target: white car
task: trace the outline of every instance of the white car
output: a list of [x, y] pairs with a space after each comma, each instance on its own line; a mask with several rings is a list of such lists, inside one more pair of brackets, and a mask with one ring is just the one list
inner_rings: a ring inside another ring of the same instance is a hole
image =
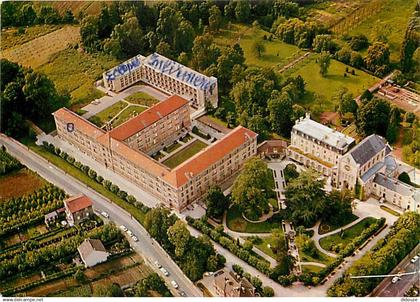
[[410, 260], [412, 264], [413, 263], [416, 263], [417, 261], [420, 257], [417, 255], [415, 256]]
[[132, 237], [133, 241], [137, 242], [138, 240], [138, 238], [137, 237], [133, 235]]
[[171, 281], [172, 286], [176, 289], [179, 287], [176, 281], [174, 280]]
[[133, 235], [133, 233], [129, 230], [127, 230], [126, 232], [131, 238]]
[[108, 213], [104, 211], [100, 213], [103, 217], [108, 218], [110, 217]]
[[154, 264], [160, 269], [162, 267], [158, 261], [155, 261]]
[[163, 267], [160, 268], [160, 269], [165, 276], [169, 276], [169, 272]]
[[397, 281], [398, 282], [401, 278], [399, 276], [394, 276], [391, 281], [394, 285]]
[[122, 224], [119, 228], [123, 231], [126, 232], [127, 230], [127, 228], [123, 225]]

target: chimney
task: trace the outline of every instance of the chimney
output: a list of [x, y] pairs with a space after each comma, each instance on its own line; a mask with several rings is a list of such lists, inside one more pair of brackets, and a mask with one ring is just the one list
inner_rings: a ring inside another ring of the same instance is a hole
[[306, 112], [305, 114], [305, 118], [308, 119], [310, 119], [310, 112]]

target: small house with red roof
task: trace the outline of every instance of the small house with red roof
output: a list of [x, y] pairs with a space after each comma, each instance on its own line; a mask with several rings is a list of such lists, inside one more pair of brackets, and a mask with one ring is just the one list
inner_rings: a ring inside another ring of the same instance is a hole
[[84, 195], [80, 195], [69, 198], [64, 201], [65, 210], [67, 219], [70, 225], [76, 225], [80, 223], [80, 222], [93, 216], [93, 209], [92, 202], [90, 198]]

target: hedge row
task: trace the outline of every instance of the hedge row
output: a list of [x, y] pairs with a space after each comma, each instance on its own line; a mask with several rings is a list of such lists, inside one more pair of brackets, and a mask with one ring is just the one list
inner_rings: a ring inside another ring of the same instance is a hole
[[220, 232], [215, 230], [211, 228], [202, 221], [201, 220], [197, 220], [191, 217], [187, 216], [186, 221], [192, 226], [203, 233], [207, 235], [212, 239], [227, 249], [239, 258], [257, 269], [268, 276], [270, 276], [272, 271], [270, 267], [270, 263], [265, 260], [262, 260], [255, 256], [236, 241], [222, 231]]
[[90, 178], [98, 183], [103, 185], [106, 189], [120, 198], [140, 209], [143, 213], [147, 213], [149, 209], [148, 207], [139, 201], [133, 196], [122, 190], [121, 191], [119, 187], [108, 180], [106, 180], [95, 171], [88, 166], [81, 163], [77, 161], [72, 157], [65, 152], [54, 146], [54, 145], [44, 141], [43, 146], [46, 150], [62, 158], [84, 173]]

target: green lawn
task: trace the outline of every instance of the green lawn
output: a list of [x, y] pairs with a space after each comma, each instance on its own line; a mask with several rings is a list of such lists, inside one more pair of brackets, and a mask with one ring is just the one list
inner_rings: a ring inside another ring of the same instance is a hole
[[176, 142], [172, 144], [166, 148], [166, 152], [171, 153], [183, 145], [179, 144], [181, 143]]
[[[262, 237], [261, 239], [261, 243], [255, 245], [255, 247], [256, 247], [266, 254], [274, 259], [278, 258], [277, 257], [272, 250], [270, 246], [269, 248], [268, 245], [273, 246], [275, 245], [273, 238], [270, 236], [266, 237]], [[284, 244], [283, 249], [282, 249], [284, 253], [287, 253], [287, 248]], [[286, 244], [285, 239], [284, 238], [284, 243], [285, 245]]]
[[[264, 34], [268, 37], [270, 33], [259, 28], [241, 24], [232, 24], [230, 29], [222, 29], [219, 34], [216, 35], [215, 39], [215, 43], [220, 46], [225, 47], [234, 45], [235, 43], [239, 43], [244, 52], [246, 63], [251, 66], [266, 67], [280, 67], [291, 61], [293, 57], [304, 52], [294, 45], [287, 44], [277, 39], [273, 39], [272, 41], [264, 40], [263, 39]], [[261, 40], [266, 49], [262, 56], [260, 57], [255, 56], [252, 50], [253, 42], [259, 39]]]
[[188, 146], [166, 160], [162, 163], [172, 169], [193, 156], [206, 147], [207, 147], [207, 144], [199, 140], [196, 140]]
[[221, 126], [228, 128], [227, 122], [223, 121], [222, 120], [215, 117], [211, 115], [207, 115], [207, 117], [217, 124], [219, 124]]
[[93, 87], [94, 82], [102, 77], [103, 72], [117, 65], [118, 61], [110, 56], [105, 55], [101, 53], [91, 54], [80, 52], [72, 48], [68, 48], [51, 56], [49, 62], [37, 68], [36, 70], [44, 73], [52, 80], [59, 91], [68, 91], [71, 95], [72, 109], [76, 110], [95, 99], [102, 97], [104, 94]]
[[122, 101], [120, 101], [102, 111], [98, 113], [94, 116], [89, 119], [90, 120], [99, 126], [101, 126], [110, 120], [117, 114], [129, 105]]
[[[308, 58], [298, 64], [293, 68], [286, 71], [283, 75], [284, 77], [301, 75], [305, 81], [307, 92], [304, 97], [299, 103], [304, 106], [318, 112], [329, 111], [334, 111], [338, 105], [332, 98], [340, 88], [345, 87], [356, 96], [360, 95], [364, 91], [375, 83], [379, 81], [379, 79], [360, 70], [355, 70], [357, 74], [344, 77], [344, 72], [348, 66], [336, 60], [331, 60], [331, 64], [325, 77], [322, 77], [319, 71], [319, 66], [316, 62], [317, 54], [313, 54]], [[349, 67], [351, 71], [354, 68]]]
[[312, 265], [302, 265], [302, 271], [305, 273], [309, 273], [311, 272], [316, 273], [322, 270], [323, 268], [323, 267]]
[[116, 118], [113, 120], [112, 125], [114, 127], [116, 127], [120, 125], [131, 118], [146, 110], [147, 108], [139, 106], [131, 105], [129, 105], [129, 106], [125, 108], [123, 112]]
[[231, 206], [227, 212], [227, 227], [233, 231], [239, 232], [254, 233], [269, 233], [272, 229], [277, 228], [281, 228], [281, 220], [277, 213], [276, 215], [266, 221], [258, 223], [250, 223], [243, 218], [241, 212], [237, 206]]
[[301, 237], [303, 235], [297, 235], [295, 241], [299, 252], [300, 260], [303, 262], [315, 262], [322, 263], [327, 265], [335, 260], [334, 259], [334, 258], [327, 255], [317, 249], [317, 254], [319, 254], [315, 257], [306, 253], [303, 249]]
[[137, 92], [124, 99], [127, 101], [133, 104], [135, 104], [147, 106], [149, 107], [159, 102], [157, 99], [144, 92]]
[[361, 234], [364, 230], [378, 220], [372, 217], [367, 217], [351, 227], [345, 230], [344, 231], [342, 237], [339, 233], [325, 237], [320, 239], [320, 246], [326, 250], [332, 250], [334, 246], [340, 245], [343, 250], [353, 239]]
[[381, 204], [380, 208], [385, 211], [391, 214], [392, 215], [397, 216], [397, 217], [401, 215], [400, 213], [386, 206], [382, 205]]
[[330, 223], [327, 221], [322, 221], [322, 222], [319, 227], [319, 231], [318, 229], [319, 234], [324, 234], [333, 231], [350, 223], [354, 221], [359, 218], [359, 217], [353, 214], [343, 219], [339, 225], [335, 225]]
[[41, 146], [38, 146], [33, 143], [26, 144], [30, 147], [30, 149], [46, 159], [54, 165], [58, 167], [67, 173], [80, 181], [84, 183], [116, 204], [132, 214], [134, 218], [143, 224], [145, 214], [137, 208], [124, 200], [120, 198], [95, 181], [78, 169], [60, 157], [47, 151]]
[[384, 2], [381, 10], [377, 13], [370, 16], [349, 32], [350, 35], [363, 34], [367, 36], [370, 42], [373, 42], [377, 40], [377, 34], [380, 33], [386, 36], [390, 47], [391, 56], [391, 60], [395, 62], [399, 60], [400, 49], [402, 44], [409, 17], [412, 15], [416, 4], [416, 0], [381, 0]]

